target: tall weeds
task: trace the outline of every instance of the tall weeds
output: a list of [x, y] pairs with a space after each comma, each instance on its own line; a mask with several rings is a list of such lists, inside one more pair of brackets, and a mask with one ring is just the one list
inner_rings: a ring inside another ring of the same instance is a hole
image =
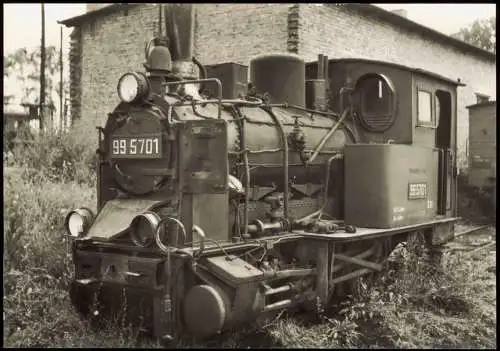
[[304, 323], [301, 319], [293, 318], [282, 319], [273, 324], [269, 331], [278, 343], [286, 347], [335, 347], [348, 348], [355, 347], [414, 348], [496, 348], [496, 311], [495, 274], [496, 260], [494, 255], [483, 255], [479, 260], [475, 260], [465, 254], [446, 254], [443, 259], [443, 269], [436, 269], [421, 251], [421, 247], [418, 242], [409, 241], [407, 245], [398, 249], [388, 262], [385, 270], [370, 287], [363, 278], [357, 280], [353, 294], [320, 319], [321, 323]]
[[4, 343], [8, 346], [47, 346], [54, 345], [54, 338], [63, 340], [71, 331], [82, 327], [67, 305], [67, 288], [73, 269], [63, 228], [65, 215], [71, 209], [77, 206], [87, 206], [95, 209], [95, 180], [94, 153], [95, 145], [88, 144], [70, 134], [46, 134], [42, 137], [34, 137], [28, 145], [16, 144], [9, 160], [8, 168], [4, 168], [4, 182], [3, 186], [4, 202]]

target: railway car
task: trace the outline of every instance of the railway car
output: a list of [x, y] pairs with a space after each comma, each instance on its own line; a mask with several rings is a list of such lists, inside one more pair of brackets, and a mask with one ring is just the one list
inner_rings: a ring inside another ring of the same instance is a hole
[[109, 113], [105, 126], [99, 129], [98, 159], [97, 214], [86, 208], [77, 208], [66, 216], [66, 229], [72, 240], [72, 253], [75, 269], [70, 295], [75, 308], [86, 317], [125, 309], [131, 320], [158, 337], [168, 340], [186, 333], [202, 339], [255, 320], [272, 317], [283, 309], [324, 307], [347, 291], [354, 278], [379, 271], [393, 248], [411, 235], [422, 234], [429, 250], [451, 240], [456, 219], [456, 105], [458, 82], [432, 73], [384, 62], [358, 59], [332, 59], [320, 55], [317, 62], [305, 63], [300, 57], [290, 54], [259, 55], [250, 61], [247, 76], [242, 65], [228, 64], [207, 69], [192, 56], [188, 45], [176, 45], [180, 31], [167, 28], [168, 38], [153, 38], [145, 48], [145, 72], [127, 72], [118, 80], [117, 93], [121, 102]]
[[496, 101], [485, 101], [467, 107], [469, 111], [469, 143], [468, 186], [470, 187], [485, 200], [484, 213], [496, 218]]

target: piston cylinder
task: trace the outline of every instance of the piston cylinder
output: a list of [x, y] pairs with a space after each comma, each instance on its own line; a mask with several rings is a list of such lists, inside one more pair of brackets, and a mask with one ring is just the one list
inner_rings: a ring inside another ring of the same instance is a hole
[[287, 103], [290, 105], [305, 107], [305, 65], [304, 60], [295, 55], [289, 54], [275, 54], [271, 55], [264, 55], [253, 58], [250, 63], [250, 81], [256, 89], [257, 93], [261, 94], [268, 93], [270, 96], [271, 103]]

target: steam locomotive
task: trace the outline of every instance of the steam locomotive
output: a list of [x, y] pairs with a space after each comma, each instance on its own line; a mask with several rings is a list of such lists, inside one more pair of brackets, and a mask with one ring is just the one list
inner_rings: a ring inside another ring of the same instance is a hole
[[248, 76], [250, 83], [243, 87], [236, 73], [208, 77], [206, 68], [194, 58], [177, 53], [164, 38], [153, 38], [146, 47], [145, 72], [124, 73], [116, 88], [121, 101], [109, 115], [104, 128], [99, 128], [97, 206], [96, 216], [87, 208], [74, 209], [66, 217], [66, 230], [71, 237], [75, 274], [69, 294], [76, 309], [85, 316], [126, 310], [131, 320], [158, 337], [172, 339], [186, 332], [201, 339], [261, 318], [270, 318], [283, 309], [318, 307], [346, 293], [354, 278], [382, 270], [382, 264], [396, 245], [419, 232], [430, 250], [452, 239], [456, 218], [456, 90], [460, 83], [435, 74], [390, 63], [358, 59], [329, 60], [325, 55], [308, 64], [293, 54], [264, 55], [251, 59]]

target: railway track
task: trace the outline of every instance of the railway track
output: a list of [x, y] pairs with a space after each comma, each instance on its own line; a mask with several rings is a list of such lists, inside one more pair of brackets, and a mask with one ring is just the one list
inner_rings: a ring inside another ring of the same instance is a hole
[[448, 244], [448, 251], [455, 252], [459, 251], [473, 254], [488, 249], [494, 249], [496, 244], [495, 232], [496, 232], [495, 228], [488, 225], [479, 226], [465, 229], [455, 234], [455, 240]]

